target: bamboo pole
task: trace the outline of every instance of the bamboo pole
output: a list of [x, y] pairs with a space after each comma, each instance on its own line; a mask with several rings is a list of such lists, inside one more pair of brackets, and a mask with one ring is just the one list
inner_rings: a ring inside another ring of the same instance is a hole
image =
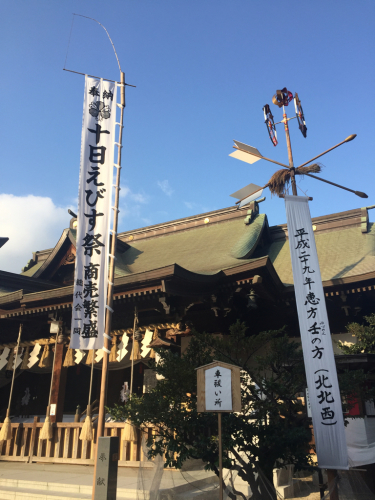
[[91, 367], [90, 380], [89, 393], [88, 402], [84, 424], [82, 427], [79, 438], [80, 440], [93, 441], [93, 426], [91, 412], [91, 404], [92, 386], [93, 378], [94, 360], [94, 356], [95, 352], [93, 352]]
[[8, 406], [5, 419], [2, 428], [0, 432], [0, 441], [11, 439], [11, 430], [10, 411], [13, 392], [15, 375], [15, 372], [17, 364], [18, 353], [23, 326], [23, 323], [20, 323], [16, 349], [16, 354], [14, 360], [12, 379], [9, 398]]
[[134, 317], [133, 330], [132, 350], [131, 370], [131, 374], [130, 393], [130, 397], [131, 399], [133, 388], [134, 366], [134, 359], [135, 335], [135, 331], [138, 323], [138, 319], [137, 308], [135, 305]]
[[106, 312], [106, 316], [103, 355], [101, 383], [98, 416], [94, 470], [92, 498], [94, 500], [95, 492], [95, 485], [99, 437], [104, 436], [105, 420], [105, 407], [107, 394], [108, 372], [109, 342], [112, 321], [113, 303], [114, 281], [115, 261], [114, 263], [117, 239], [119, 195], [120, 187], [121, 158], [122, 148], [123, 122], [125, 103], [125, 74], [120, 69], [120, 91], [121, 95], [119, 131], [119, 139], [117, 145], [118, 149], [116, 182], [115, 187], [114, 215], [110, 255], [107, 303], [108, 307]]
[[287, 117], [285, 110], [285, 108], [283, 105], [283, 121], [285, 128], [286, 139], [287, 145], [289, 164], [289, 165], [291, 176], [292, 191], [294, 196], [297, 196], [297, 190], [295, 178], [295, 171], [292, 152], [290, 136]]
[[310, 163], [320, 157], [331, 151], [336, 148], [347, 142], [349, 142], [355, 138], [356, 136], [356, 134], [352, 134], [343, 141], [332, 147], [320, 154], [314, 157], [308, 161], [298, 166], [298, 168], [302, 167]]
[[56, 350], [58, 337], [62, 332], [62, 327], [59, 327], [59, 331], [56, 335], [55, 345], [53, 359], [51, 378], [49, 395], [48, 404], [46, 412], [46, 418], [40, 433], [39, 438], [40, 440], [47, 439], [51, 439], [53, 435], [52, 426], [50, 419], [50, 406], [51, 400], [52, 390], [54, 375], [54, 371], [56, 354]]
[[218, 412], [218, 430], [219, 452], [219, 500], [223, 500], [223, 481], [222, 460], [222, 416], [221, 412]]
[[17, 341], [16, 354], [14, 362], [14, 367], [13, 371], [12, 378], [10, 393], [8, 407], [8, 412], [10, 409], [11, 403], [14, 385], [15, 373], [17, 363], [18, 353], [20, 342], [22, 332], [23, 328], [23, 324], [21, 323], [19, 328], [19, 332]]
[[117, 169], [115, 189], [114, 216], [111, 245], [111, 253], [109, 267], [109, 277], [108, 284], [107, 305], [104, 341], [104, 353], [103, 358], [99, 408], [98, 423], [98, 438], [104, 435], [104, 409], [106, 402], [107, 383], [109, 346], [109, 340], [111, 329], [113, 305], [114, 278], [115, 262], [114, 263], [116, 249], [118, 220], [119, 192], [120, 183], [121, 161], [122, 140], [123, 128], [123, 116], [125, 104], [125, 93], [124, 89], [125, 79], [125, 74], [121, 71], [121, 106], [119, 140], [117, 144], [118, 150]]

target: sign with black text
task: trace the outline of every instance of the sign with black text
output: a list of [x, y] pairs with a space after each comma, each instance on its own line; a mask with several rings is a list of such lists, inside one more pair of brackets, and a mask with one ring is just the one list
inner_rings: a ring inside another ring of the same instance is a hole
[[76, 244], [76, 255], [70, 348], [78, 349], [102, 349], [104, 344], [105, 312], [107, 301], [109, 242], [113, 174], [117, 84], [99, 79], [89, 78], [86, 74], [81, 147], [81, 154]]
[[348, 469], [348, 458], [343, 415], [335, 362], [322, 282], [321, 277], [315, 241], [307, 197], [285, 195], [285, 201], [290, 250], [297, 307], [309, 397], [319, 467], [331, 469]]

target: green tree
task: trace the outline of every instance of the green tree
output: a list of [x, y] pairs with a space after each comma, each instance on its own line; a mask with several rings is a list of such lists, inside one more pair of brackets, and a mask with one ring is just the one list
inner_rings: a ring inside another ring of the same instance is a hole
[[339, 341], [337, 343], [340, 348], [344, 354], [358, 354], [362, 353], [371, 354], [375, 354], [375, 312], [370, 315], [363, 318], [366, 320], [367, 325], [362, 325], [358, 323], [352, 323], [348, 324], [346, 328], [348, 332], [357, 338], [357, 343], [348, 346]]
[[[138, 427], [152, 424], [159, 432], [148, 439], [150, 458], [159, 454], [165, 454], [166, 465], [178, 468], [189, 458], [202, 459], [206, 464], [206, 468], [212, 470], [218, 475], [217, 413], [197, 413], [196, 369], [217, 359], [241, 367], [242, 413], [222, 413], [223, 467], [237, 470], [240, 477], [251, 486], [254, 500], [268, 498], [272, 495], [276, 498], [275, 491], [271, 492], [273, 481], [273, 468], [295, 463], [296, 469], [311, 464], [310, 445], [311, 436], [310, 421], [301, 402], [296, 396], [306, 388], [306, 382], [301, 345], [291, 340], [284, 330], [248, 335], [244, 324], [238, 322], [230, 328], [230, 335], [216, 336], [194, 332], [187, 350], [180, 357], [165, 349], [157, 350], [161, 358], [154, 370], [165, 378], [158, 381], [155, 389], [141, 397], [134, 396], [126, 405], [118, 405], [108, 410], [116, 420], [130, 419]], [[359, 371], [339, 375], [341, 394], [347, 400], [364, 389], [365, 375]]]
[[[187, 458], [200, 458], [218, 475], [217, 415], [212, 413], [198, 413], [196, 407], [196, 368], [209, 363], [215, 359], [241, 366], [242, 400], [242, 414], [222, 414], [223, 444], [223, 467], [235, 468], [242, 479], [249, 484], [256, 498], [266, 498], [266, 490], [273, 482], [273, 468], [288, 463], [293, 463], [300, 467], [310, 463], [309, 446], [311, 435], [309, 424], [301, 403], [296, 397], [306, 386], [301, 350], [298, 344], [290, 340], [283, 330], [248, 336], [244, 324], [237, 323], [230, 328], [230, 334], [219, 338], [211, 335], [195, 333], [186, 352], [180, 357], [162, 349], [158, 350], [161, 360], [155, 368], [156, 372], [164, 377], [151, 392], [141, 397], [134, 396], [126, 405], [118, 405], [109, 410], [118, 421], [129, 417], [137, 427], [149, 423], [158, 428], [158, 438], [149, 438], [150, 456], [165, 454], [166, 466], [180, 467]], [[263, 474], [268, 479], [268, 486], [261, 480]]]
[[[364, 401], [373, 400], [375, 397], [375, 387], [373, 383], [370, 383], [366, 375], [363, 370], [346, 370], [339, 375], [340, 388], [344, 388], [344, 391], [341, 391], [346, 403], [345, 405], [347, 412], [357, 403], [358, 399]], [[345, 355], [366, 354], [375, 354], [375, 315], [373, 312], [370, 316], [363, 316], [367, 324], [363, 325], [353, 322], [346, 326], [347, 331], [357, 338], [357, 344], [347, 345], [337, 340], [337, 344]], [[360, 414], [357, 418], [363, 418]]]

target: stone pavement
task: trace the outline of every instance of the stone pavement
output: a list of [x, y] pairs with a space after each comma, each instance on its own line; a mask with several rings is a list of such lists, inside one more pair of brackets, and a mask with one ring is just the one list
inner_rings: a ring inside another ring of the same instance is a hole
[[[30, 464], [17, 462], [0, 462], [0, 500], [87, 500], [91, 499], [93, 476], [93, 466], [34, 463]], [[164, 469], [159, 486], [153, 467], [138, 468], [119, 468], [117, 498], [119, 500], [165, 500], [186, 499], [207, 500], [217, 498], [218, 484], [217, 478], [213, 473], [202, 470], [196, 470], [188, 472]], [[150, 489], [155, 489], [155, 485], [158, 485], [157, 489], [158, 495], [150, 495]]]

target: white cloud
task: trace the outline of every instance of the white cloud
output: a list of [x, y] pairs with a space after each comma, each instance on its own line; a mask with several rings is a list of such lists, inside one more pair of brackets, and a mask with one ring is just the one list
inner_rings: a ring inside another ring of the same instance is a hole
[[122, 186], [121, 189], [120, 194], [120, 198], [126, 198], [130, 201], [137, 203], [145, 204], [149, 202], [149, 198], [146, 194], [142, 193], [136, 193], [132, 192], [130, 188], [127, 186]]
[[122, 229], [126, 219], [128, 224], [130, 219], [134, 224], [137, 219], [141, 219], [143, 221], [142, 217], [143, 212], [145, 209], [144, 205], [149, 204], [150, 197], [146, 194], [142, 192], [134, 193], [128, 186], [124, 185], [121, 189], [120, 194], [120, 206], [119, 221], [119, 225]]
[[174, 191], [171, 187], [168, 180], [165, 180], [161, 181], [156, 182], [161, 189], [167, 196], [171, 196]]
[[198, 207], [199, 206], [195, 203], [191, 202], [187, 202], [185, 201], [184, 203], [187, 208], [191, 210]]
[[208, 207], [194, 202], [190, 202], [184, 201], [184, 205], [190, 210], [194, 210], [195, 214], [204, 213], [212, 211], [213, 209]]
[[66, 209], [74, 207], [57, 207], [51, 198], [30, 195], [26, 196], [16, 196], [9, 194], [0, 194], [0, 236], [9, 237], [9, 241], [0, 249], [0, 269], [11, 272], [20, 273], [22, 269], [32, 257], [32, 251], [42, 250], [54, 247], [65, 228], [69, 227], [70, 216]]

